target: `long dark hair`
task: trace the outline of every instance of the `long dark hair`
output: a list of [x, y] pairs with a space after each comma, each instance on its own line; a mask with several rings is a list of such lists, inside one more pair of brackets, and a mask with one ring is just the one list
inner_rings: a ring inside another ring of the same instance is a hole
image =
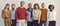
[[[9, 3], [8, 5], [7, 3], [4, 8], [5, 10], [6, 8], [7, 5], [9, 6]], [[9, 8], [8, 9], [9, 11]]]
[[40, 9], [39, 4], [35, 3], [37, 4], [34, 4], [34, 9], [36, 9], [35, 5], [39, 6], [38, 7], [38, 9]]

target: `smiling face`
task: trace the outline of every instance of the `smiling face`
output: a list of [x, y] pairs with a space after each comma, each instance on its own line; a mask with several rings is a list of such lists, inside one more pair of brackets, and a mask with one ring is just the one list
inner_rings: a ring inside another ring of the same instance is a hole
[[38, 4], [34, 4], [34, 9], [40, 9], [39, 5]]
[[49, 5], [49, 10], [52, 11], [54, 10], [54, 6], [53, 5]]
[[36, 9], [38, 9], [38, 5], [35, 5]]

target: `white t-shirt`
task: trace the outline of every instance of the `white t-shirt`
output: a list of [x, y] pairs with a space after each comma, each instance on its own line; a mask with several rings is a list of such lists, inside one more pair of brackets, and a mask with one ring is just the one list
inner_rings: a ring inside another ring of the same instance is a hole
[[38, 20], [41, 14], [41, 11], [39, 10], [34, 9], [33, 12], [33, 18], [34, 20]]
[[54, 11], [50, 12], [49, 10], [47, 14], [48, 20], [49, 21], [56, 21], [56, 12]]

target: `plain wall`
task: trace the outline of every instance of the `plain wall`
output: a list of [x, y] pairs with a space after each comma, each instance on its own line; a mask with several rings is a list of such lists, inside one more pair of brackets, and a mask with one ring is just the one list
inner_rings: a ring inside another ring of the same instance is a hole
[[57, 26], [60, 26], [60, 17], [59, 19], [60, 15], [60, 11], [59, 13], [60, 9], [60, 3], [59, 2], [60, 0], [0, 0], [0, 26], [4, 26], [4, 22], [1, 16], [2, 11], [1, 13], [2, 9], [6, 6], [4, 5], [8, 3], [10, 4], [10, 10], [11, 8], [11, 4], [15, 4], [16, 6], [16, 8], [20, 6], [20, 1], [24, 1], [25, 3], [25, 7], [27, 8], [28, 7], [28, 3], [32, 3], [33, 6], [34, 3], [38, 3], [41, 7], [41, 3], [45, 3], [46, 8], [48, 9], [48, 5], [51, 4], [53, 4], [55, 6], [55, 10], [57, 14], [56, 18], [57, 24]]

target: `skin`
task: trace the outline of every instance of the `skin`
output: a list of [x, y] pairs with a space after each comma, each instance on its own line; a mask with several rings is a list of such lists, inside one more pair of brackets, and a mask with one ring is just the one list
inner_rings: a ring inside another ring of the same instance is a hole
[[12, 4], [11, 8], [12, 6], [12, 9], [15, 9], [15, 4]]
[[53, 10], [54, 10], [52, 5], [50, 8], [51, 13]]
[[36, 9], [38, 9], [38, 7], [39, 6], [35, 5]]
[[21, 1], [20, 4], [22, 8], [24, 5], [24, 1]]
[[30, 2], [28, 5], [28, 8], [32, 8], [32, 4]]
[[45, 4], [43, 2], [41, 6], [42, 6], [43, 9], [45, 6]]

